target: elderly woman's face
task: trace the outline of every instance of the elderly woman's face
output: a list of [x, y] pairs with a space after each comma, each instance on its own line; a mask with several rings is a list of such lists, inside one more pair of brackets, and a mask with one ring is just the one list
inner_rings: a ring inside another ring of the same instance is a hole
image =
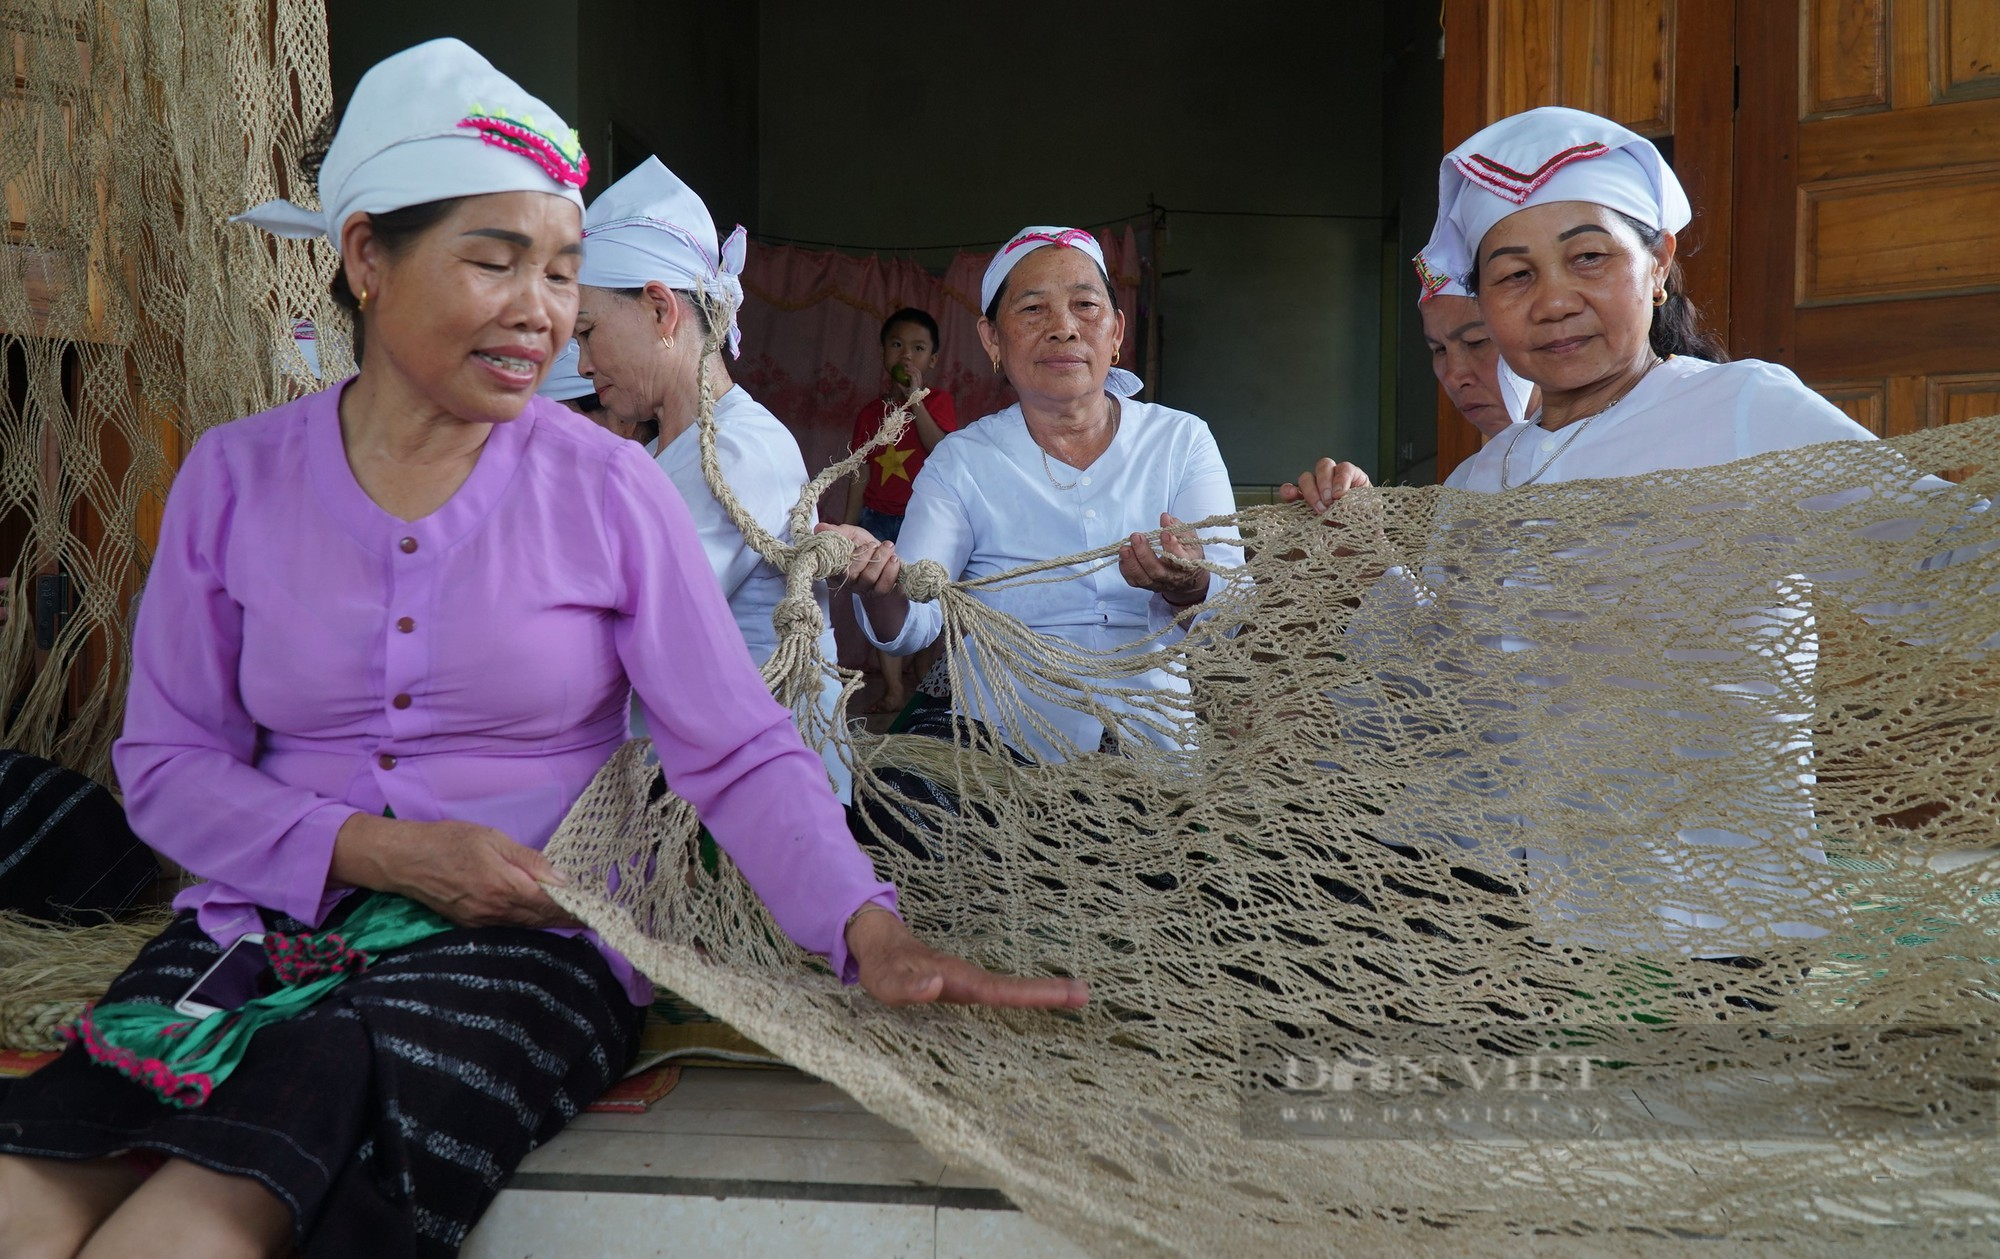
[[1125, 329], [1123, 315], [1113, 309], [1101, 272], [1092, 257], [1077, 249], [1051, 246], [1035, 250], [1014, 267], [1006, 279], [995, 326], [982, 318], [978, 329], [989, 354], [997, 354], [1009, 381], [1022, 396], [1064, 401], [1100, 393]]
[[[591, 378], [604, 411], [629, 426], [653, 418], [669, 395], [669, 383], [676, 370], [695, 360], [693, 355], [675, 355], [662, 341], [666, 335], [661, 317], [667, 308], [651, 294], [632, 296], [614, 290], [584, 286], [575, 332], [580, 349], [579, 372]], [[667, 294], [666, 303], [676, 300]]]
[[1566, 391], [1584, 388], [1631, 369], [1649, 350], [1648, 338], [1653, 314], [1652, 295], [1664, 282], [1672, 250], [1669, 242], [1656, 257], [1618, 213], [1590, 202], [1553, 202], [1516, 212], [1492, 227], [1478, 246], [1478, 306], [1504, 358], [1521, 376], [1549, 390]]
[[1499, 355], [1475, 300], [1453, 294], [1431, 296], [1420, 305], [1420, 317], [1434, 375], [1457, 410], [1482, 433], [1491, 436], [1509, 427], [1510, 419], [1505, 408], [1498, 381]]
[[581, 257], [580, 212], [568, 199], [535, 191], [470, 196], [397, 254], [385, 250], [362, 219], [353, 219], [344, 235], [351, 287], [367, 293], [368, 362], [372, 365], [380, 354], [439, 409], [465, 420], [500, 423], [517, 417], [532, 397], [547, 368], [569, 338], [577, 304], [576, 276]]

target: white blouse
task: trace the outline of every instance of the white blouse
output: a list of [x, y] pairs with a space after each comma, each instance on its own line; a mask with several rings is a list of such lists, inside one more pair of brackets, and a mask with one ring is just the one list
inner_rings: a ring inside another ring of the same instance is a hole
[[1508, 428], [1452, 471], [1445, 485], [1487, 493], [1501, 491], [1503, 462], [1508, 488], [1523, 484], [1541, 468], [1535, 484], [1638, 475], [1666, 470], [1710, 466], [1760, 454], [1828, 441], [1873, 440], [1872, 434], [1780, 366], [1752, 359], [1722, 364], [1676, 356], [1655, 367], [1620, 403], [1596, 417], [1553, 432], [1522, 424]]
[[[785, 593], [785, 577], [751, 548], [706, 483], [700, 460], [700, 426], [686, 428], [654, 456], [678, 490], [694, 519], [705, 556], [722, 589], [754, 662], [761, 667], [775, 652], [779, 641], [771, 615]], [[788, 515], [809, 479], [799, 445], [788, 429], [738, 384], [716, 399], [717, 453], [724, 477], [739, 501], [762, 526], [782, 541], [791, 541]], [[851, 773], [830, 746], [820, 750], [841, 800], [851, 799]], [[839, 683], [830, 677], [822, 687], [821, 706], [831, 716], [839, 702]], [[819, 638], [820, 654], [830, 662], [838, 658], [831, 622]], [[816, 593], [824, 617], [829, 607], [823, 583]], [[635, 708], [632, 729], [636, 737], [646, 732]]]
[[[979, 578], [1065, 555], [1114, 544], [1133, 533], [1157, 530], [1163, 510], [1187, 522], [1236, 510], [1229, 475], [1206, 423], [1191, 414], [1124, 398], [1116, 433], [1106, 451], [1087, 469], [1075, 469], [1046, 454], [1030, 435], [1019, 404], [951, 433], [933, 449], [917, 478], [896, 549], [904, 562], [935, 559], [956, 579]], [[1155, 650], [1158, 644], [1132, 645], [1171, 623], [1173, 611], [1157, 594], [1128, 586], [1114, 563], [1087, 574], [1070, 569], [1040, 576], [1058, 579], [974, 592], [985, 602], [1038, 631], [1093, 651]], [[952, 701], [958, 712], [994, 723], [1012, 704], [996, 703], [993, 682], [1058, 732], [1068, 745], [1088, 750], [1099, 746], [1104, 727], [1093, 717], [990, 677], [975, 645], [970, 644], [972, 672]], [[890, 654], [911, 654], [936, 640], [942, 628], [942, 612], [935, 604], [912, 603], [900, 633], [886, 639], [877, 635], [856, 598], [857, 613], [869, 638]], [[1241, 564], [1234, 526], [1202, 531], [1207, 559], [1220, 564]], [[1000, 729], [1009, 744], [1047, 760], [1060, 755], [1052, 741], [1033, 729]], [[1187, 692], [1186, 680], [1158, 668], [1118, 685], [1139, 690]], [[1155, 727], [1143, 734], [1160, 747], [1180, 742]], [[1132, 711], [1113, 697], [1106, 704], [1118, 711]], [[1212, 576], [1211, 595], [1226, 583]]]
[[[1715, 801], [1713, 821], [1659, 834], [1651, 801], [1679, 801], [1685, 818], [1687, 788], [1609, 762], [1590, 714], [1562, 706], [1560, 679], [1538, 678], [1533, 625], [1481, 640], [1481, 645], [1523, 661], [1517, 679], [1547, 689], [1551, 736], [1566, 747], [1550, 764], [1525, 751], [1511, 758], [1512, 774], [1550, 774], [1560, 765], [1582, 785], [1566, 797], [1570, 809], [1604, 817], [1592, 868], [1625, 884], [1650, 884], [1657, 928], [1695, 957], [1759, 952], [1774, 937], [1812, 938], [1826, 934], [1843, 916], [1813, 828], [1810, 703], [1783, 703], [1779, 696], [1809, 694], [1817, 653], [1808, 604], [1791, 599], [1720, 623], [1714, 647], [1736, 647], [1749, 640], [1789, 641], [1789, 648], [1760, 652], [1768, 680], [1716, 689], [1729, 693], [1737, 720], [1729, 738], [1746, 780], [1757, 783], [1765, 825], [1754, 835], [1722, 819], [1737, 815], [1728, 802]], [[1625, 399], [1578, 431], [1514, 426], [1454, 470], [1446, 485], [1491, 494], [1522, 483], [1550, 484], [1716, 465], [1764, 453], [1831, 441], [1873, 440], [1873, 435], [1779, 366], [1751, 359], [1722, 365], [1676, 356], [1653, 369]], [[1586, 892], [1547, 896], [1576, 859], [1541, 851], [1532, 840], [1542, 823], [1509, 810], [1505, 781], [1480, 783], [1490, 807], [1486, 837], [1450, 836], [1460, 846], [1483, 850], [1495, 874], [1510, 874], [1487, 845], [1500, 836], [1516, 877], [1525, 872], [1536, 914], [1561, 942], [1614, 948], [1622, 930], [1592, 921], [1599, 907]], [[1487, 571], [1454, 575], [1426, 568], [1418, 585], [1450, 606], [1462, 579], [1471, 590], [1544, 583], [1546, 578], [1498, 553]], [[1738, 889], [1754, 885], [1765, 915], [1760, 922], [1733, 922], [1715, 911], [1700, 890], [1720, 867]], [[1523, 737], [1528, 729], [1498, 712], [1483, 739], [1502, 744]], [[1705, 748], [1682, 752], [1688, 758], [1716, 754]], [[1790, 816], [1791, 824], [1771, 825], [1771, 815]], [[1686, 725], [1667, 721], [1663, 735]]]

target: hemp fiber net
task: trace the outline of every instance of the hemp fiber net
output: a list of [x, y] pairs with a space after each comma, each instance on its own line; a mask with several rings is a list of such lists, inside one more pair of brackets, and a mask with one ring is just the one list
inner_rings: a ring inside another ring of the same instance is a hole
[[[109, 749], [123, 709], [131, 613], [173, 467], [201, 430], [304, 391], [290, 321], [330, 314], [331, 251], [227, 225], [225, 216], [292, 190], [300, 144], [331, 107], [324, 5], [305, 0], [0, 0], [0, 178], [8, 219], [0, 253], [0, 548], [12, 581], [12, 612], [0, 634], [5, 745], [45, 755], [109, 782]], [[350, 361], [343, 343], [323, 350], [330, 371]]]
[[[953, 676], [1001, 679], [962, 739], [852, 736], [857, 795], [877, 863], [926, 937], [1001, 970], [1087, 977], [1091, 1004], [1066, 1013], [882, 1008], [786, 944], [727, 860], [709, 869], [684, 804], [656, 796], [642, 743], [614, 756], [548, 850], [580, 883], [564, 899], [648, 973], [1003, 1187], [1023, 1208], [1104, 1254], [1644, 1253], [1714, 1238], [1731, 1254], [1990, 1251], [2000, 1219], [1992, 1141], [2000, 884], [1995, 863], [2000, 512], [1992, 512], [2000, 421], [1810, 449], [1718, 468], [1481, 496], [1428, 488], [1355, 494], [1322, 521], [1295, 507], [1238, 514], [1248, 556], [1225, 592], [1140, 659], [1084, 653], [990, 611], [977, 588], [917, 566], [905, 587], [942, 606]], [[0, 95], [0, 171], [9, 217], [0, 270], [0, 510], [17, 596], [4, 632], [7, 740], [103, 777], [122, 699], [129, 616], [171, 467], [198, 431], [298, 392], [292, 320], [316, 318], [328, 380], [349, 364], [326, 296], [330, 251], [227, 227], [223, 217], [273, 195], [305, 201], [295, 155], [329, 104], [324, 8], [307, 0], [0, 0], [13, 87]], [[844, 543], [746, 531], [793, 579], [768, 676], [813, 741], [849, 739], [817, 715], [812, 583], [844, 565]], [[1050, 704], [1095, 715], [1111, 737], [1078, 741], [1048, 727]], [[1098, 557], [1070, 557], [985, 584], [1064, 580]], [[1179, 673], [1188, 689], [1120, 694], [1148, 667]], [[36, 649], [42, 590], [67, 619]], [[807, 538], [818, 485], [804, 489], [791, 536]]]
[[[650, 974], [999, 1184], [1025, 1209], [1103, 1253], [1290, 1254], [1645, 1253], [1720, 1238], [1732, 1253], [1968, 1253], [2000, 1225], [1992, 1139], [2000, 889], [1995, 844], [2000, 553], [1999, 418], [1888, 442], [1824, 444], [1715, 468], [1481, 495], [1435, 488], [1369, 490], [1317, 520], [1302, 507], [1255, 508], [1234, 516], [1251, 557], [1204, 612], [1138, 659], [1084, 652], [1005, 619], [931, 565], [906, 570], [905, 589], [942, 604], [955, 688], [979, 655], [992, 697], [959, 739], [855, 736], [856, 792], [877, 863], [921, 934], [1000, 970], [1086, 976], [1093, 1000], [1066, 1014], [883, 1008], [800, 957], [730, 867], [704, 869], [684, 805], [647, 803], [654, 771], [636, 743], [612, 761], [548, 848], [587, 889], [563, 898]], [[1031, 694], [1099, 715], [1116, 738], [1078, 748], [1036, 715]], [[798, 549], [751, 536], [799, 580], [839, 570], [844, 545], [821, 537]], [[1118, 706], [1121, 682], [1160, 666], [1190, 685]], [[1100, 551], [977, 584], [1057, 580], [1112, 557]], [[809, 720], [811, 689], [776, 658], [766, 674]], [[818, 629], [800, 599], [785, 634], [807, 644]], [[1059, 755], [1021, 757], [1032, 729]]]

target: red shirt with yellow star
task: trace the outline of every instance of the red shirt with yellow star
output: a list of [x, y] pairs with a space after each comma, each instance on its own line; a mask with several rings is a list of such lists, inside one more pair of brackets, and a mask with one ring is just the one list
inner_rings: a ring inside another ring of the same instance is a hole
[[[896, 445], [879, 449], [868, 461], [869, 475], [863, 501], [867, 508], [888, 515], [900, 516], [906, 513], [913, 482], [925, 459], [926, 454], [913, 417]], [[863, 406], [856, 420], [850, 450], [858, 449], [877, 434], [889, 410], [888, 402], [878, 398]], [[924, 397], [924, 407], [942, 431], [950, 433], [958, 427], [953, 399], [948, 392], [933, 389]]]

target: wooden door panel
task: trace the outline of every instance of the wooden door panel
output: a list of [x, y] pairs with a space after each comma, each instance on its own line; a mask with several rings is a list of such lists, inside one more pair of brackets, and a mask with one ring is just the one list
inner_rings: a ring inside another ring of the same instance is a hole
[[1801, 12], [1803, 65], [1800, 76], [1802, 91], [1801, 116], [1812, 120], [1889, 107], [1888, 75], [1887, 0], [1806, 0]]
[[1742, 353], [1782, 361], [1808, 380], [1851, 379], [1862, 373], [1883, 375], [1975, 372], [1999, 366], [2000, 292], [1965, 296], [1795, 309], [1787, 303], [1777, 303], [1792, 317], [1794, 348], [1780, 357], [1745, 349]]
[[1932, 427], [2000, 414], [2000, 370], [1991, 372], [1933, 376], [1927, 380], [1925, 424]]
[[1936, 105], [1919, 111], [1903, 111], [1885, 118], [1853, 117], [1820, 122], [1799, 128], [1795, 156], [1796, 178], [1804, 183], [1914, 170], [1934, 170], [1966, 164], [1967, 155], [2000, 152], [2000, 99]]
[[1908, 374], [1870, 380], [1831, 380], [1813, 383], [1815, 388], [1833, 404], [1879, 437], [1896, 437], [1919, 430], [2000, 414], [2000, 372], [1953, 374]]
[[[1488, 10], [1482, 61], [1486, 70], [1486, 92], [1480, 118], [1459, 140], [1492, 120], [1545, 103], [1560, 89], [1558, 0], [1518, 0]], [[1453, 60], [1447, 47], [1447, 66]], [[1458, 142], [1447, 138], [1447, 147]]]
[[1868, 381], [1833, 381], [1817, 386], [1818, 391], [1838, 408], [1878, 437], [1885, 435], [1885, 426], [1888, 407], [1888, 380]]
[[1740, 0], [1737, 10], [1738, 61], [1745, 68], [1737, 126], [1733, 353], [1782, 361], [1870, 430], [1889, 437], [2000, 411], [2000, 4], [1980, 0], [1805, 0], [1795, 9], [1767, 0]]
[[1801, 185], [1796, 247], [1798, 251], [1796, 303], [1803, 307], [1919, 296], [1941, 296], [2000, 288], [2000, 162]]
[[1987, 97], [2000, 97], [2000, 5], [1991, 0], [1932, 0], [1931, 61], [1934, 68], [1933, 99], [1940, 102]]
[[1559, 104], [1597, 112], [1652, 138], [1669, 135], [1674, 129], [1676, 3], [1672, 0], [1509, 0], [1489, 6], [1485, 28], [1485, 94], [1483, 118], [1465, 134], [1500, 118], [1541, 105]]
[[1644, 135], [1657, 138], [1673, 134], [1677, 126], [1674, 70], [1677, 60], [1676, 5], [1669, 0], [1603, 0], [1605, 88], [1592, 99], [1600, 103], [1592, 109]]

